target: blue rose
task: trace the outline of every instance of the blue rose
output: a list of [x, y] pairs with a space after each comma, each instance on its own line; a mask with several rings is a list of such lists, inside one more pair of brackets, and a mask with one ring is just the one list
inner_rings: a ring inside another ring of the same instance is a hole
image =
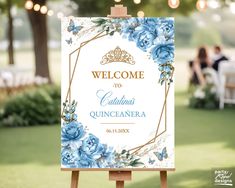
[[124, 38], [128, 38], [129, 41], [133, 41], [134, 40], [133, 38], [133, 34], [135, 30], [135, 29], [140, 23], [139, 24], [139, 19], [137, 18], [129, 18], [131, 19], [126, 19], [122, 21], [124, 22], [121, 22], [121, 31], [124, 37]]
[[123, 36], [128, 38], [131, 41], [135, 41], [137, 47], [144, 51], [148, 51], [146, 50], [151, 47], [153, 44], [154, 39], [157, 37], [157, 19], [151, 18], [133, 18], [123, 21], [122, 26], [122, 32]]
[[136, 46], [142, 50], [144, 51], [148, 51], [146, 50], [151, 47], [153, 44], [154, 39], [157, 37], [157, 33], [156, 30], [154, 31], [146, 25], [142, 25], [142, 26], [137, 27], [134, 32], [132, 38], [133, 36], [134, 41], [136, 42]]
[[79, 140], [84, 136], [85, 132], [81, 123], [76, 121], [72, 121], [74, 122], [71, 122], [67, 124], [66, 123], [62, 129], [61, 135], [62, 139], [62, 142]]
[[173, 38], [174, 36], [174, 23], [173, 19], [162, 19], [161, 22], [159, 29], [159, 33], [160, 33], [168, 40]]
[[79, 147], [78, 154], [79, 156], [78, 165], [84, 167], [92, 167], [97, 168], [101, 167], [101, 162], [103, 158], [108, 156], [108, 153], [106, 153], [107, 146], [104, 145], [100, 143], [98, 138], [92, 134], [88, 134], [90, 135], [82, 141], [82, 145], [80, 149]]
[[78, 157], [79, 155], [77, 163], [78, 167], [83, 168], [87, 168], [94, 167], [95, 161], [95, 160], [92, 155], [88, 155], [81, 149], [83, 148], [79, 148], [78, 151]]
[[95, 136], [93, 134], [89, 134], [89, 136], [82, 141], [82, 150], [88, 155], [93, 156], [91, 157], [96, 158], [100, 157], [101, 152], [102, 154], [103, 148], [101, 143], [100, 145], [99, 139]]
[[158, 25], [157, 24], [157, 20], [153, 18], [145, 18], [141, 20], [141, 25], [135, 28], [135, 31], [134, 31], [132, 36], [134, 40], [136, 43], [137, 47], [144, 51], [145, 51], [152, 46], [154, 41], [158, 35], [157, 29]]
[[76, 167], [76, 161], [77, 159], [73, 152], [74, 151], [72, 151], [68, 149], [63, 149], [61, 153], [61, 163], [67, 167]]
[[160, 44], [155, 46], [152, 50], [151, 54], [154, 61], [159, 64], [164, 64], [168, 62], [173, 62], [174, 56], [174, 47], [173, 43], [168, 43], [170, 44]]
[[114, 156], [113, 153], [113, 149], [109, 147], [108, 148], [106, 144], [103, 144], [102, 146], [103, 148], [101, 153], [100, 154], [100, 158], [97, 160], [96, 161], [97, 166], [100, 168], [106, 168], [111, 166], [112, 164], [113, 166], [113, 160]]
[[[81, 148], [78, 149], [78, 163], [77, 163], [79, 167], [88, 168], [88, 167], [99, 168], [106, 168], [111, 166], [109, 165], [112, 165], [113, 154], [112, 149], [107, 147], [107, 145], [98, 143], [97, 142], [97, 138], [92, 135], [91, 134], [87, 140], [88, 142], [86, 146], [84, 148], [84, 144]], [[92, 139], [95, 139], [96, 141], [94, 142], [93, 143], [94, 140]], [[93, 144], [90, 143], [92, 142]]]
[[159, 22], [158, 24], [158, 19], [154, 18], [143, 18], [142, 24], [146, 25], [149, 29], [150, 31], [155, 32], [156, 32], [157, 27], [158, 29]]

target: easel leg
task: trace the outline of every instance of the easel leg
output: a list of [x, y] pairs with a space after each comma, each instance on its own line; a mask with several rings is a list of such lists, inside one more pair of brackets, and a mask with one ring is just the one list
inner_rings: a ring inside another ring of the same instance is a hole
[[160, 178], [161, 184], [161, 188], [167, 188], [167, 171], [160, 171]]
[[116, 188], [124, 188], [124, 181], [116, 181]]
[[116, 188], [124, 188], [124, 181], [129, 181], [131, 180], [131, 176], [132, 172], [130, 171], [109, 171], [109, 180], [112, 181], [116, 181]]
[[71, 188], [78, 188], [79, 175], [79, 171], [72, 171], [71, 182]]

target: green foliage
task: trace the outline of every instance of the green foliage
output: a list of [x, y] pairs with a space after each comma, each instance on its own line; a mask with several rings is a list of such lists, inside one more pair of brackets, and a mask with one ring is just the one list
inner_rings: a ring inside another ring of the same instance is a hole
[[121, 165], [134, 167], [138, 167], [142, 165], [144, 165], [144, 163], [140, 161], [140, 158], [136, 158], [134, 154], [132, 154], [128, 151], [127, 150], [123, 150], [121, 151], [123, 152], [114, 154], [116, 155], [116, 159], [118, 159], [118, 161], [117, 162], [121, 164]]
[[191, 41], [192, 45], [197, 47], [203, 45], [207, 45], [212, 46], [216, 44], [221, 44], [222, 42], [220, 34], [217, 29], [211, 27], [208, 27], [204, 28], [200, 28], [196, 31], [193, 34]]
[[67, 99], [66, 102], [63, 103], [63, 109], [61, 117], [64, 121], [67, 124], [71, 123], [69, 122], [77, 121], [77, 116], [75, 112], [76, 110], [77, 104], [78, 103], [73, 100], [71, 104], [70, 104]]
[[52, 124], [59, 123], [60, 119], [60, 91], [59, 87], [53, 86], [45, 86], [45, 87], [28, 91], [18, 95], [12, 97], [5, 103], [4, 107], [3, 112], [0, 118], [0, 121], [3, 126], [13, 127], [14, 126], [43, 125], [41, 124]]
[[[195, 5], [197, 0], [194, 0], [180, 1], [180, 5], [177, 9], [173, 9], [169, 7], [167, 1], [165, 0], [144, 0], [145, 4], [143, 5], [143, 9], [145, 13], [145, 16], [158, 16], [156, 17], [162, 16], [177, 15], [175, 14], [187, 15], [191, 12], [195, 10], [197, 10], [196, 9]], [[132, 10], [131, 7], [128, 6], [128, 8]], [[134, 16], [136, 15], [134, 14], [133, 14]], [[138, 8], [137, 10], [139, 10]]]
[[[7, 10], [7, 1], [9, 0], [0, 0], [0, 11], [2, 12], [6, 12]], [[18, 7], [23, 7], [25, 1], [13, 0], [11, 0], [13, 5], [14, 5]]]

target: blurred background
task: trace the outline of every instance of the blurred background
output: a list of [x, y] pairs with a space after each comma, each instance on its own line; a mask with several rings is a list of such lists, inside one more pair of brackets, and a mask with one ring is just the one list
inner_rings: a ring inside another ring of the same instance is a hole
[[[103, 0], [0, 0], [0, 144], [0, 188], [29, 188], [69, 187], [70, 179], [70, 172], [60, 172], [60, 85], [61, 43], [60, 20], [65, 16], [105, 16], [110, 13], [110, 7], [114, 5], [115, 1]], [[122, 3], [128, 7], [128, 12], [134, 17], [148, 17], [173, 16], [175, 20], [175, 65], [176, 70], [175, 77], [175, 90], [176, 140], [176, 172], [169, 172], [169, 187], [177, 188], [184, 187], [213, 187], [213, 175], [214, 169], [228, 169], [234, 173], [233, 177], [235, 180], [235, 134], [235, 79], [235, 0], [116, 0], [116, 3]], [[114, 187], [114, 183], [108, 181], [108, 174], [104, 172], [81, 172], [80, 188], [90, 188], [96, 186], [97, 188]], [[133, 182], [127, 183], [127, 188], [149, 188], [159, 186], [159, 177], [157, 172], [134, 172]], [[202, 58], [200, 51], [202, 47], [206, 51]], [[214, 68], [216, 62], [221, 65]], [[222, 61], [216, 61], [223, 56]], [[219, 52], [215, 50], [219, 47]]]

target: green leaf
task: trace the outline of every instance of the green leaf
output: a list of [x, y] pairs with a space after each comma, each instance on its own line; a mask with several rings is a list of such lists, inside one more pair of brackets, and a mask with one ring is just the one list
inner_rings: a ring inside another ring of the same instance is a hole
[[137, 167], [145, 164], [139, 161], [141, 159], [136, 159], [133, 161], [131, 161], [129, 165], [133, 167]]
[[96, 18], [98, 19], [93, 19], [92, 22], [96, 24], [98, 26], [105, 24], [107, 20], [106, 20], [102, 18]]

